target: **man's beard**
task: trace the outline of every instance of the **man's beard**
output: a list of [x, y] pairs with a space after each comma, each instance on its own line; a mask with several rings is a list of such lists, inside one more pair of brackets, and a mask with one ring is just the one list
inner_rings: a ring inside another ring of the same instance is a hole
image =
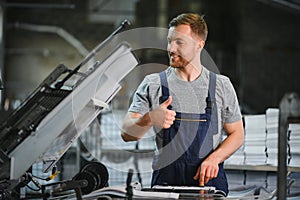
[[169, 59], [169, 63], [171, 67], [176, 68], [182, 68], [186, 66], [189, 62], [185, 59], [182, 57], [178, 55], [176, 55], [176, 59], [177, 60], [173, 61], [173, 55], [171, 55]]

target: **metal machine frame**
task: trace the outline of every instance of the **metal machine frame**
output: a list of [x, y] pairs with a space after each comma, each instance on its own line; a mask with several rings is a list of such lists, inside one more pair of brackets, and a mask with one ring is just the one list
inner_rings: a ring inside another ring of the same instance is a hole
[[[2, 180], [10, 181], [9, 187], [12, 188], [18, 184], [20, 178], [35, 162], [42, 161], [46, 163], [44, 171], [49, 171], [53, 165], [57, 162], [84, 130], [108, 104], [117, 93], [121, 87], [119, 83], [138, 63], [137, 59], [131, 49], [130, 45], [125, 41], [115, 47], [107, 45], [112, 38], [129, 24], [126, 19], [108, 38], [91, 51], [81, 63], [72, 70], [69, 69], [63, 65], [59, 65], [15, 111], [0, 127], [0, 184]], [[89, 70], [84, 73], [78, 71], [84, 66]]]

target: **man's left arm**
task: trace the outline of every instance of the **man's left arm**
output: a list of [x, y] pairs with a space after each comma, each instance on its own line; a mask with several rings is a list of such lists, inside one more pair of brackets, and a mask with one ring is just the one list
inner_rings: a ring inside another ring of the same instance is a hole
[[238, 121], [224, 124], [224, 128], [228, 135], [227, 136], [225, 140], [220, 144], [218, 148], [205, 159], [199, 167], [197, 172], [194, 178], [195, 180], [199, 179], [199, 185], [203, 185], [209, 181], [211, 179], [217, 177], [219, 169], [218, 163], [219, 164], [223, 162], [228, 158], [237, 150], [241, 147], [244, 141], [244, 131], [242, 119]]

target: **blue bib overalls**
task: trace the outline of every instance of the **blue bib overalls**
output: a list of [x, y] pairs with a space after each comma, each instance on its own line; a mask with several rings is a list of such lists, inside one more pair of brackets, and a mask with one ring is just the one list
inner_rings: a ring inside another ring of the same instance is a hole
[[[154, 156], [153, 165], [153, 171], [151, 186], [156, 185], [187, 186], [199, 186], [199, 180], [194, 180], [193, 178], [196, 174], [198, 168], [202, 162], [213, 150], [213, 135], [218, 133], [218, 124], [217, 107], [215, 99], [216, 75], [212, 72], [210, 72], [208, 96], [206, 100], [207, 105], [204, 114], [184, 113], [176, 112], [175, 120], [172, 126], [168, 129], [164, 129], [163, 136], [163, 146], [160, 150], [159, 154]], [[206, 186], [214, 186], [218, 190], [222, 190], [227, 196], [228, 192], [228, 186], [227, 181], [223, 167], [223, 162], [219, 166], [218, 176], [207, 183]], [[169, 92], [167, 78], [164, 70], [160, 75], [162, 90], [162, 97], [160, 100], [162, 104], [169, 96]]]

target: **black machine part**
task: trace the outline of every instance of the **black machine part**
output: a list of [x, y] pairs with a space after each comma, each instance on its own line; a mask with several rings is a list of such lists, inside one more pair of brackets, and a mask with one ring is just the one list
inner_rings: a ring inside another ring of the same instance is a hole
[[88, 182], [87, 186], [81, 188], [81, 190], [83, 194], [87, 194], [95, 190], [100, 189], [108, 185], [108, 180], [109, 176], [107, 168], [101, 163], [97, 162], [90, 162], [86, 164], [81, 168], [80, 172], [73, 177], [73, 180], [85, 180]]
[[8, 190], [10, 183], [4, 180], [2, 181], [0, 181], [0, 200], [6, 200], [11, 199], [11, 192]]
[[51, 74], [49, 74], [35, 91], [22, 103], [20, 107], [15, 110], [4, 123], [0, 125], [0, 146], [1, 150], [7, 154], [11, 152], [15, 148], [29, 135], [34, 132], [36, 128], [45, 116], [72, 91], [51, 88], [51, 86], [60, 76], [69, 70], [61, 63]]

